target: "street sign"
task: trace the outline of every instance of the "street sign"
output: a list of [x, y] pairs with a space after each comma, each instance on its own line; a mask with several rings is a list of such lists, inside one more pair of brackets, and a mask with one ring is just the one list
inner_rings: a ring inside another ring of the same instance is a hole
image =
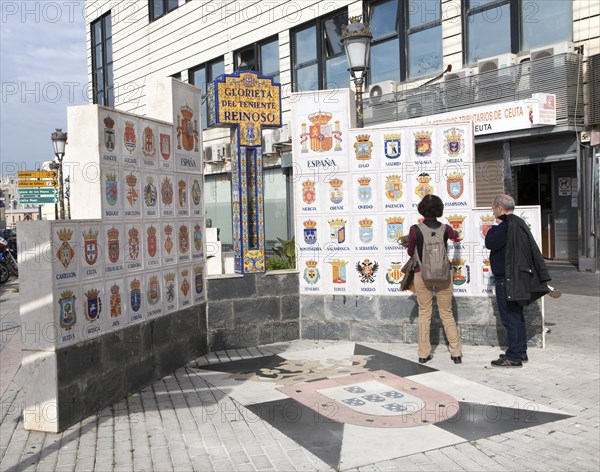
[[58, 188], [18, 188], [18, 192], [20, 196], [33, 196], [37, 195], [42, 196], [42, 195], [47, 196], [54, 196], [58, 194]]
[[34, 187], [58, 187], [58, 180], [20, 180], [18, 183], [19, 188]]
[[19, 199], [19, 203], [24, 204], [50, 204], [54, 203], [54, 204], [58, 203], [58, 199], [54, 197], [45, 196], [42, 196], [38, 197], [20, 197]]
[[17, 176], [21, 179], [28, 178], [37, 178], [52, 179], [56, 179], [58, 176], [57, 172], [53, 171], [19, 171]]

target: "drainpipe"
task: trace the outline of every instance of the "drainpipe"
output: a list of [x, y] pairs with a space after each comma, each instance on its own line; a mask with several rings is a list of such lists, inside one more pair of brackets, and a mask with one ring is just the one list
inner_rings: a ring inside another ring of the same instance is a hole
[[502, 145], [503, 167], [503, 181], [504, 193], [508, 194], [514, 197], [513, 190], [513, 184], [511, 162], [511, 150], [510, 141], [504, 141]]
[[600, 223], [598, 200], [599, 185], [598, 180], [598, 161], [599, 153], [592, 148], [585, 147], [577, 140], [577, 170], [579, 197], [578, 206], [579, 256], [579, 271], [595, 272], [600, 269], [598, 258], [598, 227]]

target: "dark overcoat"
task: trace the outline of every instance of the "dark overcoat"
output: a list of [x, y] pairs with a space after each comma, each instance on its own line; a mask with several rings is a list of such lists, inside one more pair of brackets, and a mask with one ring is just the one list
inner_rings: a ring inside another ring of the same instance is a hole
[[522, 305], [526, 305], [538, 299], [550, 291], [547, 285], [551, 278], [540, 250], [532, 235], [526, 222], [521, 218], [513, 214], [503, 215], [508, 224], [505, 265], [506, 291], [508, 300], [517, 302]]

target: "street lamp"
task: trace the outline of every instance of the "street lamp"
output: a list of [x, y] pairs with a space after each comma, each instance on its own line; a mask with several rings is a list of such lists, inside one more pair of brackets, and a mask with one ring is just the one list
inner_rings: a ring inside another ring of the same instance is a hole
[[356, 101], [357, 127], [363, 128], [363, 105], [362, 96], [366, 73], [368, 66], [370, 47], [372, 36], [368, 23], [362, 23], [362, 19], [359, 15], [355, 17], [349, 17], [349, 25], [342, 25], [342, 31], [341, 40], [344, 46], [348, 61], [350, 74], [355, 85]]
[[63, 181], [63, 160], [65, 152], [65, 146], [67, 139], [67, 133], [63, 133], [61, 129], [56, 129], [56, 131], [51, 134], [51, 138], [53, 145], [55, 155], [58, 161], [59, 193], [60, 219], [64, 220], [65, 218], [64, 196]]

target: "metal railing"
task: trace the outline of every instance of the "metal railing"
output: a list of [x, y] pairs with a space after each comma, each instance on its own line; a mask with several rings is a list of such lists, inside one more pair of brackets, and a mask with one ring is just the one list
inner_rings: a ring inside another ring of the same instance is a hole
[[364, 102], [364, 120], [366, 126], [426, 116], [497, 103], [502, 103], [527, 99], [537, 92], [556, 94], [557, 125], [583, 125], [583, 87], [582, 56], [570, 53], [566, 53], [532, 61], [527, 61], [518, 65], [450, 80], [440, 79], [439, 83], [418, 87], [403, 84], [397, 92], [374, 98], [366, 98]]

